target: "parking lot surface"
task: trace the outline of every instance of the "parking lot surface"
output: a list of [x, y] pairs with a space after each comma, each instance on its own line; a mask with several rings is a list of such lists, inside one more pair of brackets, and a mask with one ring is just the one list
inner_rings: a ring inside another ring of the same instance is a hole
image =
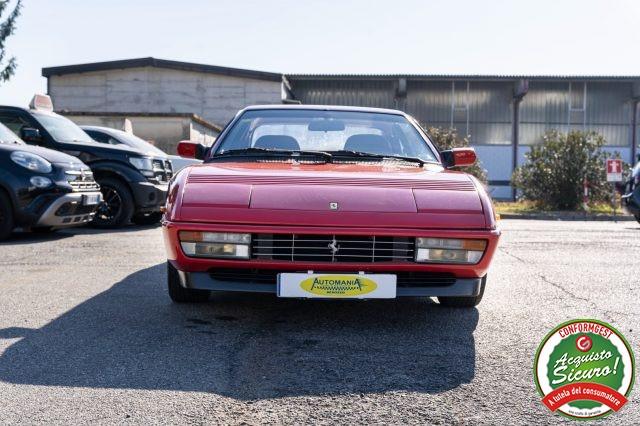
[[[640, 353], [640, 281], [637, 268], [640, 257], [640, 226], [633, 222], [559, 222], [504, 220], [502, 240], [491, 271], [484, 299], [476, 310], [442, 308], [431, 300], [413, 299], [357, 302], [280, 300], [271, 296], [222, 295], [200, 305], [172, 305], [166, 293], [164, 252], [159, 228], [128, 228], [113, 233], [87, 229], [61, 231], [48, 236], [21, 234], [0, 245], [0, 423], [223, 423], [228, 424], [289, 423], [540, 424], [570, 422], [550, 413], [540, 402], [532, 377], [532, 363], [536, 347], [547, 332], [561, 322], [575, 318], [594, 318], [609, 322], [625, 334], [636, 354]], [[640, 390], [636, 387], [627, 406], [606, 420], [615, 424], [640, 424]]]

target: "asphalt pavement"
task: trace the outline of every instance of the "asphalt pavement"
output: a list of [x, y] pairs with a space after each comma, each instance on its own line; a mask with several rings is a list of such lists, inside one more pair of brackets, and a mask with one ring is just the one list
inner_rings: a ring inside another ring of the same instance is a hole
[[[17, 234], [12, 240], [0, 244], [0, 423], [95, 424], [115, 423], [264, 424], [526, 424], [573, 423], [549, 412], [541, 403], [533, 382], [532, 365], [535, 349], [547, 332], [563, 321], [576, 318], [593, 318], [607, 321], [624, 333], [638, 356], [640, 352], [640, 225], [633, 222], [606, 222], [502, 220], [503, 237], [490, 274], [483, 302], [475, 309], [444, 308], [429, 299], [405, 299], [385, 301], [314, 301], [280, 300], [272, 296], [220, 295], [203, 305], [172, 305], [166, 291], [164, 249], [159, 228], [131, 228], [110, 233], [91, 229], [64, 230], [50, 235]], [[637, 385], [627, 406], [605, 420], [613, 424], [640, 424], [640, 389]]]

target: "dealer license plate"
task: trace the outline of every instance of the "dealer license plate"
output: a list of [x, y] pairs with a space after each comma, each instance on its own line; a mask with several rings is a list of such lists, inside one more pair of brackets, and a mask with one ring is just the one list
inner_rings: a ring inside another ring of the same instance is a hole
[[101, 200], [101, 194], [86, 194], [88, 195], [83, 195], [83, 197], [82, 202], [84, 206], [88, 206], [95, 205], [99, 204]]
[[280, 273], [278, 277], [278, 297], [303, 298], [326, 298], [351, 299], [396, 298], [396, 276], [392, 274], [374, 274], [308, 273]]

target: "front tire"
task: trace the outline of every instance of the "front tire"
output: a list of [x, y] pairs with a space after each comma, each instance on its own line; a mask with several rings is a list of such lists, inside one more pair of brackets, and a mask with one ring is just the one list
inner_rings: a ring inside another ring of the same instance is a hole
[[94, 217], [93, 224], [99, 228], [115, 228], [124, 226], [130, 222], [134, 212], [134, 201], [133, 196], [127, 185], [118, 179], [108, 178], [97, 180], [100, 186], [103, 197], [103, 201], [99, 206]]
[[482, 301], [486, 283], [487, 277], [486, 275], [482, 278], [480, 292], [477, 296], [460, 296], [438, 297], [439, 303], [443, 306], [449, 307], [464, 308], [471, 308], [476, 306]]
[[177, 269], [169, 262], [167, 262], [167, 274], [168, 292], [172, 301], [176, 303], [195, 303], [204, 302], [208, 300], [210, 292], [205, 290], [189, 289], [181, 286]]
[[635, 217], [638, 223], [640, 223], [640, 213], [638, 214], [636, 214]]
[[5, 239], [9, 237], [13, 231], [14, 225], [14, 216], [11, 201], [4, 191], [0, 189], [0, 241]]

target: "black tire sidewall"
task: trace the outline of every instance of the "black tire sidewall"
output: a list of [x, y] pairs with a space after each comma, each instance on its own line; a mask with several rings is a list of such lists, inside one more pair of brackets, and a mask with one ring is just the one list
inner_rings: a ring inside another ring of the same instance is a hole
[[438, 300], [442, 306], [452, 307], [457, 308], [472, 308], [478, 305], [481, 301], [483, 297], [486, 285], [487, 275], [482, 278], [480, 292], [477, 296], [464, 296], [438, 297]]
[[13, 230], [14, 226], [14, 214], [12, 204], [10, 199], [4, 191], [5, 190], [0, 189], [0, 209], [1, 215], [3, 219], [0, 222], [0, 240], [8, 238]]
[[93, 225], [100, 228], [111, 228], [120, 227], [126, 225], [131, 221], [135, 208], [133, 196], [130, 190], [126, 184], [118, 179], [108, 178], [100, 179], [96, 180], [100, 184], [101, 188], [110, 188], [117, 193], [121, 200], [121, 207], [117, 215], [111, 221], [104, 221], [100, 220], [97, 213], [93, 221]]
[[168, 292], [172, 301], [176, 303], [198, 303], [205, 302], [209, 299], [210, 292], [205, 290], [188, 289], [181, 286], [178, 272], [174, 266], [169, 262], [167, 262], [167, 276]]

